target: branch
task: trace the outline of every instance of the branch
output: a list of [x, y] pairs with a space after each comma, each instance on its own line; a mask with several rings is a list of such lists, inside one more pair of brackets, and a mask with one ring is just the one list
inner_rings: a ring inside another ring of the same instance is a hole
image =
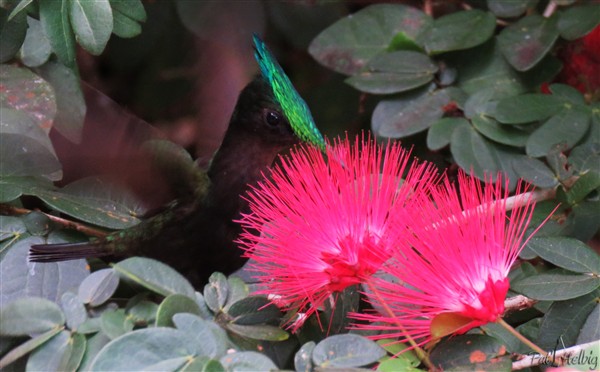
[[[43, 214], [49, 219], [63, 228], [75, 230], [83, 233], [89, 236], [99, 237], [103, 237], [107, 235], [107, 232], [99, 229], [93, 228], [78, 222], [67, 220], [63, 218], [51, 215], [40, 211], [35, 211]], [[6, 204], [0, 203], [0, 215], [8, 215], [17, 216], [29, 214], [34, 211], [24, 208], [20, 208]]]
[[[596, 348], [600, 347], [600, 340], [578, 345], [549, 353], [549, 357], [545, 357], [538, 354], [528, 355], [512, 364], [512, 370], [518, 370], [534, 366], [556, 364], [561, 365], [579, 365], [597, 362], [598, 355], [593, 355], [593, 350], [599, 350]], [[588, 355], [584, 354], [586, 349], [592, 349]], [[598, 365], [594, 365], [593, 368], [596, 369]]]
[[506, 299], [504, 303], [505, 309], [504, 315], [511, 312], [518, 311], [533, 307], [538, 301], [534, 300], [522, 295], [518, 295], [513, 297]]

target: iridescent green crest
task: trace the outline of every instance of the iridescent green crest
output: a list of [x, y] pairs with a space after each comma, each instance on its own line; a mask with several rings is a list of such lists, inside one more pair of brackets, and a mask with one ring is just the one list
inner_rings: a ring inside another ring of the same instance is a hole
[[282, 68], [272, 55], [263, 41], [256, 35], [254, 35], [255, 57], [259, 65], [262, 74], [272, 88], [275, 98], [279, 103], [282, 108], [283, 112], [295, 133], [301, 140], [312, 144], [324, 149], [326, 145], [322, 135], [316, 126], [308, 106], [298, 93], [285, 73]]

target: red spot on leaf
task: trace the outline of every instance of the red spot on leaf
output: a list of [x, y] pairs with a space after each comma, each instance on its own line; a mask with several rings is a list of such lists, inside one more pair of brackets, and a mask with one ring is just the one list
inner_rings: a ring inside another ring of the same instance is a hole
[[476, 350], [471, 353], [469, 357], [469, 361], [474, 364], [477, 363], [481, 363], [486, 361], [486, 354], [483, 352], [479, 350]]

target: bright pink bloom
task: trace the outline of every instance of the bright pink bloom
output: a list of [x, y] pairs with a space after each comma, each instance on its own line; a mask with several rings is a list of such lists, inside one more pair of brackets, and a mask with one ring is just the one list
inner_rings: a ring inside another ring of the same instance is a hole
[[[270, 178], [253, 189], [248, 196], [252, 213], [243, 216], [241, 222], [245, 230], [240, 241], [248, 256], [255, 261], [254, 269], [263, 274], [259, 277], [266, 288], [258, 293], [274, 295], [279, 306], [307, 313], [290, 327], [295, 330], [333, 294], [358, 283], [378, 270], [402, 235], [398, 225], [409, 196], [426, 191], [437, 178], [433, 167], [426, 164], [408, 166], [409, 154], [396, 144], [379, 145], [369, 139], [357, 138], [353, 147], [347, 138], [328, 147], [325, 154], [315, 147], [299, 147], [290, 156], [282, 159], [282, 164], [271, 171]], [[258, 230], [261, 235], [254, 234], [252, 230]]]
[[[509, 212], [506, 203], [508, 192], [502, 189], [503, 184], [501, 180], [482, 186], [479, 181], [461, 173], [459, 177], [459, 191], [448, 182], [431, 192], [431, 197], [418, 196], [411, 208], [408, 223], [410, 227], [406, 230], [402, 245], [396, 247], [394, 255], [381, 269], [388, 275], [370, 279], [370, 286], [375, 289], [375, 294], [370, 293], [369, 301], [382, 313], [352, 314], [354, 318], [379, 323], [356, 325], [360, 328], [383, 330], [385, 334], [379, 338], [398, 337], [403, 341], [407, 339], [405, 332], [420, 344], [451, 333], [461, 334], [473, 328], [496, 320], [503, 315], [505, 298], [509, 288], [508, 273], [528, 239], [525, 235], [535, 204], [527, 193], [517, 199], [517, 207]], [[385, 311], [382, 304], [386, 305], [390, 311]]]

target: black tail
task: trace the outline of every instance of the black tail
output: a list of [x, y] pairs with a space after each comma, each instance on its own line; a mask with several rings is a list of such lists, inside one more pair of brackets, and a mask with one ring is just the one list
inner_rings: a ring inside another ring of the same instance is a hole
[[91, 243], [68, 243], [64, 244], [50, 244], [32, 245], [29, 251], [29, 262], [52, 262], [63, 261], [86, 258], [99, 257], [110, 255], [110, 252], [105, 249], [102, 245]]

